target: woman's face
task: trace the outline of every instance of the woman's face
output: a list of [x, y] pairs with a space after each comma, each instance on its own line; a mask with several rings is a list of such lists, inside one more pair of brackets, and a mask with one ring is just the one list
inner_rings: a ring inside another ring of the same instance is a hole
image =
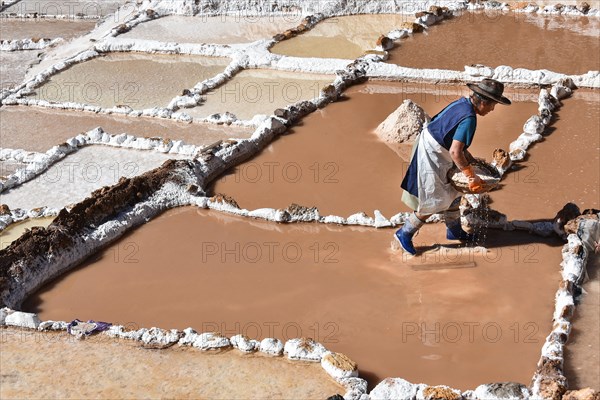
[[497, 103], [493, 101], [487, 102], [489, 101], [481, 101], [476, 107], [475, 105], [475, 110], [478, 115], [484, 116], [488, 114], [490, 112], [494, 110], [496, 104]]

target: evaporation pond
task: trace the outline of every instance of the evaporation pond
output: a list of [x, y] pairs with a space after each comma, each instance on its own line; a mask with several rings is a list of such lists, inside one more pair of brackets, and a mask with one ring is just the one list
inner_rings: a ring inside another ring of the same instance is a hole
[[237, 74], [228, 82], [212, 91], [205, 94], [205, 100], [198, 107], [182, 110], [188, 114], [197, 118], [207, 117], [213, 114], [229, 112], [235, 115], [238, 119], [249, 120], [256, 115], [272, 115], [275, 110], [303, 100], [308, 100], [318, 97], [322, 88], [334, 81], [334, 75], [308, 74], [284, 71], [251, 69], [242, 71]]
[[80, 20], [46, 19], [2, 19], [0, 22], [0, 40], [17, 40], [37, 38], [50, 38], [48, 39], [62, 38], [66, 40], [82, 35], [92, 30], [95, 27], [96, 21]]
[[[493, 68], [503, 65], [515, 68], [543, 69], [570, 74], [582, 74], [592, 70], [598, 71], [600, 67], [600, 41], [598, 41], [598, 21], [587, 17], [573, 18], [563, 18], [565, 28], [552, 24], [548, 24], [548, 19], [541, 17], [526, 16], [516, 13], [505, 14], [496, 12], [486, 13], [465, 13], [461, 16], [444, 21], [429, 28], [427, 34], [416, 34], [402, 41], [391, 53], [390, 62], [406, 67], [463, 70], [465, 65], [482, 64]], [[587, 34], [586, 28], [589, 23], [596, 26], [595, 35]], [[571, 30], [565, 27], [576, 27]]]
[[312, 57], [327, 58], [354, 59], [361, 56], [368, 50], [375, 49], [378, 37], [400, 27], [403, 23], [415, 18], [411, 15], [380, 14], [382, 15], [354, 15], [328, 18], [320, 22], [310, 30], [290, 39], [279, 42], [271, 48], [271, 53], [299, 57]]
[[269, 39], [275, 35], [298, 25], [302, 18], [297, 15], [281, 16], [283, 17], [269, 16], [263, 17], [235, 14], [210, 17], [204, 15], [195, 17], [171, 15], [138, 25], [130, 31], [120, 36], [126, 38], [152, 40], [166, 42], [189, 43], [206, 43], [223, 44], [246, 43], [264, 39]]
[[229, 63], [229, 59], [179, 55], [120, 53], [110, 53], [105, 56], [98, 57], [75, 65], [58, 73], [36, 90], [30, 97], [51, 102], [74, 102], [110, 108], [119, 105], [125, 105], [137, 110], [156, 107], [166, 107], [173, 98], [182, 94], [183, 90], [192, 88], [197, 84], [222, 72]]
[[44, 152], [78, 135], [100, 127], [106, 132], [114, 135], [125, 133], [139, 137], [160, 137], [164, 139], [181, 140], [188, 144], [207, 145], [223, 139], [234, 138], [249, 138], [254, 130], [243, 127], [196, 123], [192, 124], [159, 118], [132, 117], [115, 114], [111, 115], [77, 111], [49, 109], [18, 106], [0, 108], [0, 147], [17, 149], [22, 148], [29, 151]]
[[[255, 157], [231, 170], [214, 184], [213, 192], [226, 194], [233, 197], [241, 207], [251, 210], [265, 207], [285, 208], [292, 203], [318, 208], [321, 215], [335, 215], [346, 217], [358, 212], [364, 212], [371, 216], [376, 209], [388, 218], [408, 208], [401, 202], [402, 190], [400, 186], [410, 159], [411, 144], [396, 148], [386, 145], [373, 131], [407, 98], [422, 106], [431, 117], [452, 101], [469, 93], [467, 87], [453, 86], [370, 82], [349, 88], [345, 93], [345, 100], [336, 102], [305, 117], [300, 126], [293, 127], [289, 133], [279, 137]], [[508, 148], [509, 143], [520, 135], [524, 122], [532, 115], [537, 113], [537, 103], [517, 100], [528, 99], [523, 90], [516, 93], [508, 91], [507, 95], [516, 101], [511, 107], [498, 107], [486, 117], [478, 117], [478, 128], [474, 141], [480, 144], [480, 149], [473, 155], [491, 160], [494, 148]]]
[[295, 337], [312, 337], [331, 350], [344, 353], [358, 363], [360, 374], [374, 384], [387, 377], [402, 377], [413, 382], [450, 385], [466, 390], [485, 382], [508, 381], [530, 382], [545, 337], [550, 330], [562, 242], [556, 239], [544, 239], [521, 232], [489, 231], [486, 243], [489, 253], [482, 255], [466, 248], [452, 248], [446, 239], [444, 224], [425, 225], [419, 236], [417, 245], [439, 243], [445, 247], [426, 250], [422, 257], [408, 258], [389, 249], [394, 230], [314, 224], [279, 224], [242, 218], [208, 210], [185, 207], [169, 211], [133, 231], [91, 258], [78, 268], [43, 287], [26, 301], [24, 310], [39, 313], [41, 320], [98, 320], [143, 327], [192, 328], [199, 332], [220, 331], [231, 336], [239, 331], [253, 338], [277, 337], [283, 340]]
[[175, 154], [165, 154], [148, 150], [132, 150], [99, 145], [93, 145], [82, 148], [75, 152], [66, 156], [36, 177], [12, 189], [0, 193], [0, 204], [7, 204], [11, 209], [16, 208], [28, 209], [45, 206], [60, 209], [70, 204], [74, 204], [89, 196], [93, 191], [105, 186], [115, 185], [121, 177], [131, 178], [158, 167], [169, 159], [181, 159], [187, 157]]

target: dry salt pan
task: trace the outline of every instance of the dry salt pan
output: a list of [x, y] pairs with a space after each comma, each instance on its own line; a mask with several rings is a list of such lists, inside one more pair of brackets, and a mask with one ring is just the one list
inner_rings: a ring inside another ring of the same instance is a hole
[[155, 40], [165, 42], [190, 43], [209, 43], [220, 44], [247, 43], [263, 39], [269, 39], [273, 36], [297, 25], [301, 22], [302, 16], [297, 14], [279, 17], [275, 16], [256, 16], [239, 14], [212, 17], [203, 15], [193, 17], [173, 15], [140, 24], [120, 37], [136, 39]]
[[59, 209], [67, 205], [81, 201], [93, 191], [107, 185], [113, 185], [122, 177], [133, 177], [160, 166], [163, 162], [171, 158], [182, 158], [182, 156], [176, 156], [150, 151], [142, 151], [113, 148], [106, 146], [95, 145], [83, 148], [67, 156], [52, 166], [45, 172], [33, 179], [13, 189], [0, 193], [0, 203], [8, 205], [11, 209], [16, 208], [28, 209], [45, 206]]
[[40, 55], [39, 51], [31, 50], [33, 51], [8, 52], [0, 51], [0, 90], [13, 89], [19, 86], [24, 79], [27, 71], [30, 66], [38, 62]]
[[[16, 14], [18, 16], [35, 15], [39, 17], [82, 18], [98, 19], [113, 13], [121, 6], [125, 4], [128, 0], [113, 0], [93, 2], [85, 0], [21, 0], [1, 11], [4, 16], [11, 16]], [[129, 7], [127, 12], [131, 13], [134, 7]]]

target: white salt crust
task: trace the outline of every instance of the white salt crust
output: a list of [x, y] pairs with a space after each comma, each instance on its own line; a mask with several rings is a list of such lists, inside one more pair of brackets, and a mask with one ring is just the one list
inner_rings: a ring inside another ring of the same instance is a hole
[[0, 233], [10, 225], [16, 223], [24, 221], [30, 218], [52, 217], [58, 215], [59, 210], [51, 208], [45, 207], [28, 210], [18, 209], [11, 209], [9, 214], [0, 215]]
[[36, 50], [40, 50], [57, 45], [65, 41], [61, 38], [50, 39], [44, 38], [37, 40], [30, 38], [26, 39], [5, 40], [0, 42], [0, 51], [13, 51]]

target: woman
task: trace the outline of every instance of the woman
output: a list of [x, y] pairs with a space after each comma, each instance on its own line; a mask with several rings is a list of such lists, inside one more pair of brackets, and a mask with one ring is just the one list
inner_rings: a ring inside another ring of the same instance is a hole
[[454, 164], [469, 178], [469, 189], [476, 194], [481, 190], [482, 181], [474, 172], [470, 164], [474, 159], [467, 149], [471, 145], [476, 129], [477, 115], [484, 116], [493, 111], [497, 103], [510, 105], [511, 101], [502, 95], [504, 88], [502, 83], [492, 79], [483, 79], [479, 84], [466, 84], [473, 91], [469, 98], [464, 97], [451, 103], [439, 113], [425, 126], [416, 143], [408, 170], [401, 185], [404, 190], [402, 201], [415, 211], [395, 234], [403, 249], [413, 255], [417, 254], [412, 242], [414, 235], [431, 215], [435, 213], [444, 212], [447, 229], [447, 238], [451, 240], [468, 240], [472, 238], [461, 228], [459, 208], [460, 194], [448, 181], [447, 174]]

